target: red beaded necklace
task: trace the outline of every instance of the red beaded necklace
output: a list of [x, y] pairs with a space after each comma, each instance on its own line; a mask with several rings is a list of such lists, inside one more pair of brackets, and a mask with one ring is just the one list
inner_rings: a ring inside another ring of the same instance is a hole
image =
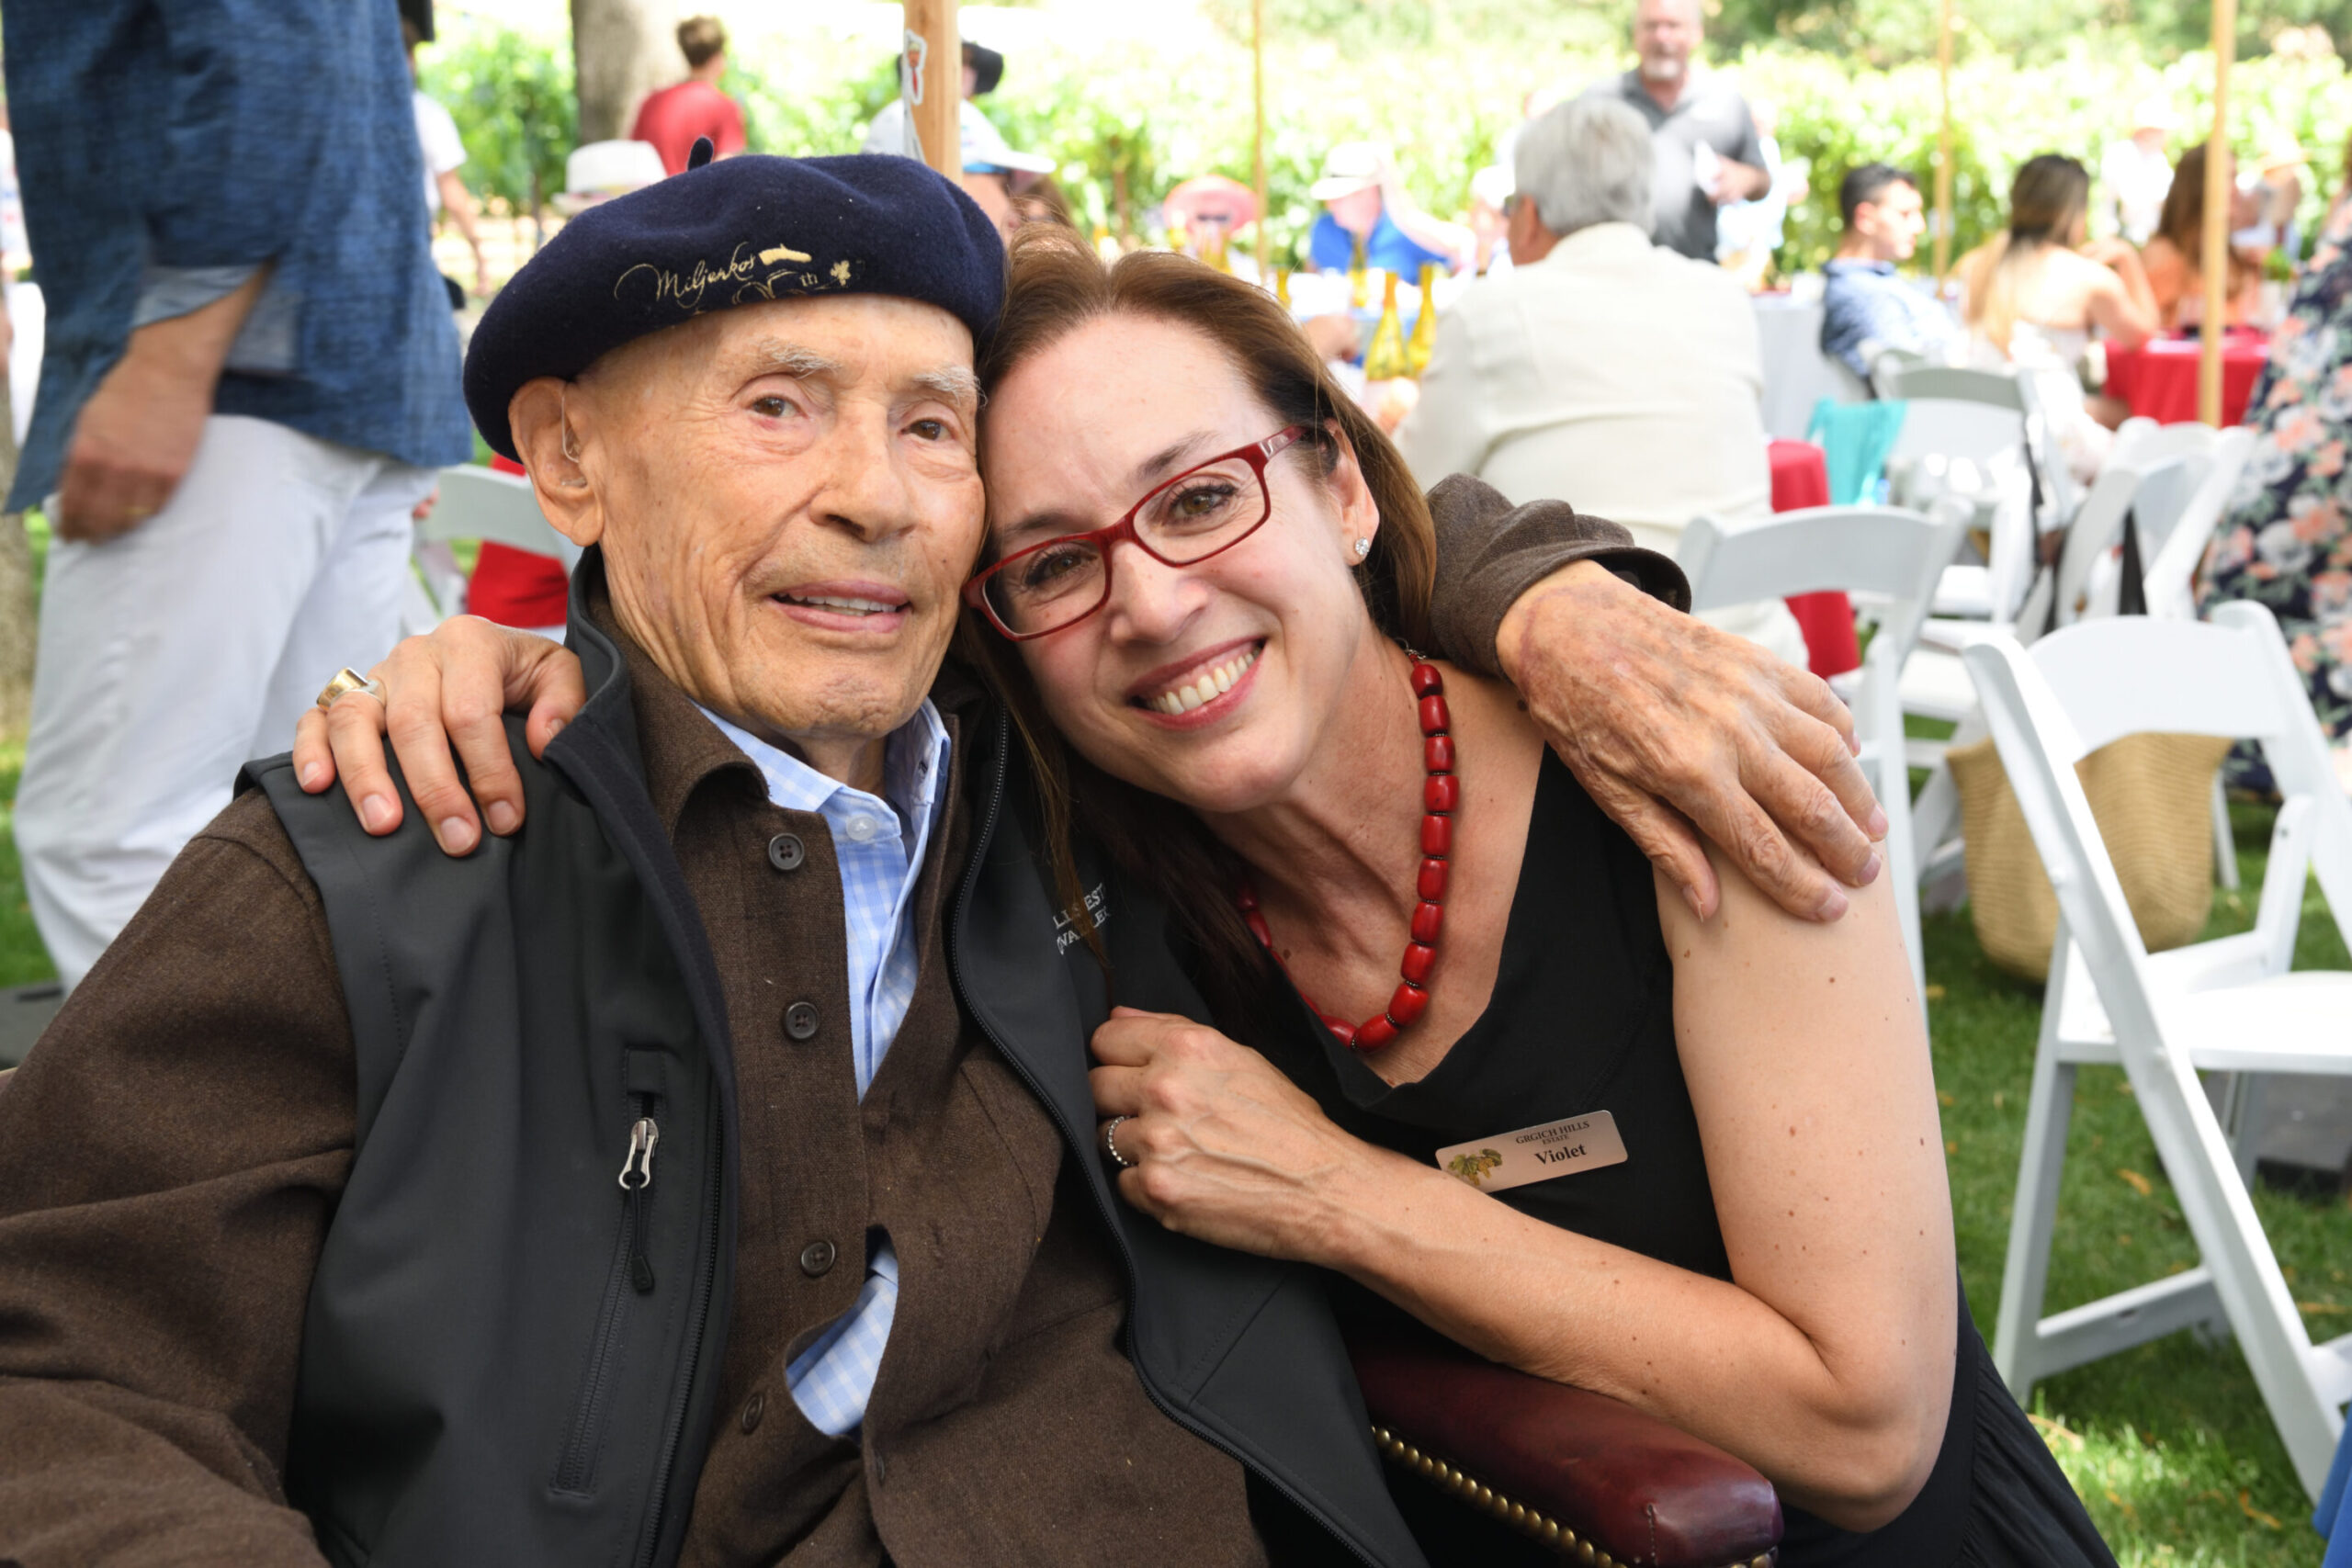
[[[1425, 771], [1420, 842], [1422, 857], [1416, 886], [1419, 900], [1410, 920], [1410, 938], [1399, 964], [1400, 982], [1383, 1013], [1356, 1025], [1328, 1013], [1300, 994], [1341, 1043], [1364, 1054], [1387, 1046], [1425, 1010], [1430, 997], [1425, 983], [1437, 955], [1453, 833], [1452, 815], [1459, 802], [1459, 780], [1453, 775], [1454, 751], [1441, 671], [1416, 655], [1410, 676], [1424, 739]], [[1282, 962], [1252, 887], [1246, 881], [1236, 890], [1235, 900], [1250, 931], [1279, 965]]]

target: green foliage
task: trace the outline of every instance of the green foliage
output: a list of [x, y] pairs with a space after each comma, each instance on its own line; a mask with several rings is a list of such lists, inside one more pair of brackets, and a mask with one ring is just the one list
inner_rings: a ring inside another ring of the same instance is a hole
[[857, 152], [872, 117], [899, 93], [895, 57], [874, 58], [869, 50], [812, 49], [797, 44], [791, 51], [745, 51], [740, 60], [731, 52], [729, 73], [721, 85], [744, 108], [748, 143], [753, 151], [792, 156], [828, 155]]
[[564, 186], [564, 163], [577, 138], [577, 111], [570, 43], [479, 24], [445, 27], [441, 41], [420, 53], [419, 85], [450, 110], [469, 155], [461, 175], [477, 196], [497, 198], [511, 211], [528, 214]]
[[[2161, 69], [2138, 58], [2099, 59], [2082, 48], [2061, 61], [2027, 69], [1990, 56], [1971, 60], [1953, 71], [1955, 258], [2004, 226], [2008, 182], [2019, 163], [2041, 152], [2063, 152], [2081, 159], [2096, 172], [2103, 148], [2124, 134], [2131, 107], [2145, 97], [2161, 97], [2183, 118], [2174, 152], [2203, 138], [2196, 128], [2211, 121], [2212, 57], [2192, 53]], [[1736, 69], [1748, 96], [1777, 110], [1782, 154], [1810, 160], [1811, 198], [1791, 214], [1780, 263], [1784, 273], [1816, 267], [1834, 247], [1839, 225], [1835, 190], [1847, 169], [1880, 159], [1917, 171], [1930, 198], [1940, 111], [1937, 72], [1929, 63], [1876, 72], [1817, 54], [1776, 50], [1751, 51]], [[2271, 55], [2239, 64], [2231, 79], [2233, 143], [2247, 156], [2292, 135], [2313, 159], [2302, 212], [2305, 232], [2312, 231], [2337, 183], [2339, 153], [2352, 130], [2352, 88], [2340, 61]]]
[[[1275, 265], [1294, 265], [1318, 209], [1306, 193], [1332, 143], [1364, 137], [1393, 147], [1408, 191], [1441, 217], [1464, 213], [1469, 181], [1530, 100], [1547, 102], [1622, 66], [1625, 0], [1593, 6], [1568, 0], [1269, 0], [1266, 158], [1271, 209], [1264, 224]], [[1082, 226], [1151, 239], [1167, 189], [1199, 174], [1252, 181], [1252, 82], [1247, 0], [1205, 0], [1209, 28], [1165, 42], [1125, 39], [1053, 47], [1026, 58], [985, 107], [1013, 145], [1051, 155]], [[2159, 47], [2190, 38], [2148, 6], [2123, 16], [2120, 0], [1988, 0], [1969, 7], [1953, 78], [1955, 258], [2001, 228], [2011, 172], [2037, 152], [2066, 151], [2094, 167], [2133, 103], [2159, 96], [2184, 117], [2175, 152], [2199, 139], [2193, 128], [2211, 111], [2211, 58]], [[1713, 50], [1748, 43], [1728, 64], [1751, 99], [1775, 115], [1783, 155], [1810, 163], [1812, 196], [1790, 214], [1782, 273], [1817, 267], [1837, 241], [1836, 183], [1855, 164], [1883, 159], [1915, 170], [1931, 195], [1940, 109], [1931, 51], [1933, 6], [1921, 0], [1724, 0], [1712, 25]], [[567, 47], [485, 25], [458, 23], [425, 59], [424, 85], [455, 113], [470, 155], [466, 175], [477, 189], [527, 211], [535, 174], [542, 193], [558, 189], [575, 120]], [[803, 156], [854, 151], [874, 114], [896, 94], [895, 63], [868, 42], [797, 35], [741, 39], [726, 86], [743, 104], [752, 149]], [[2301, 41], [2242, 63], [2233, 75], [2233, 142], [2249, 154], [2292, 135], [2315, 159], [2303, 224], [2316, 226], [2352, 125], [2352, 98], [2340, 61]], [[2324, 8], [2323, 0], [2271, 0], [2250, 13], [2262, 39]], [[2023, 67], [2007, 46], [2032, 42]]]
[[[2211, 0], [1970, 0], [1956, 9], [1962, 54], [1974, 49], [2013, 62], [2044, 62], [2082, 46], [2166, 62], [2210, 46]], [[1935, 58], [1937, 0], [1722, 0], [1710, 7], [1709, 39], [1720, 58], [1730, 58], [1758, 45], [1781, 44], [1819, 51], [1878, 68]], [[2245, 61], [2266, 52], [2287, 30], [2316, 25], [2338, 42], [2352, 41], [2352, 0], [2249, 0], [2238, 7], [2237, 56]]]

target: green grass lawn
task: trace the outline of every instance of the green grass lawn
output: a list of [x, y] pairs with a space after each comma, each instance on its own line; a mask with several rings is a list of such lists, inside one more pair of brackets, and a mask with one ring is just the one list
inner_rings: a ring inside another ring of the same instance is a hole
[[14, 987], [53, 977], [54, 970], [38, 935], [27, 903], [19, 863], [13, 838], [13, 809], [23, 751], [21, 741], [0, 741], [0, 987]]
[[[2123, 1564], [2313, 1564], [2321, 1552], [2304, 1497], [2235, 1344], [2210, 1347], [2185, 1332], [2055, 1378], [2037, 1390], [2032, 1413]], [[1973, 1311], [1989, 1339], [1997, 1302], [2040, 1013], [2041, 989], [1999, 973], [1981, 954], [1965, 909], [1926, 921], [1932, 1041], [1955, 1207], [1961, 1264]], [[2077, 1082], [2045, 1311], [2055, 1311], [2194, 1265], [2198, 1256], [2120, 1068], [2084, 1067]], [[2352, 1330], [2352, 1210], [2342, 1199], [2306, 1200], [2260, 1188], [2255, 1202], [2315, 1338]], [[2209, 936], [2251, 927], [2273, 812], [2262, 807], [2234, 807], [2245, 888], [2217, 895]], [[2297, 967], [2352, 968], [2315, 885], [2308, 884]]]
[[[2036, 1393], [2033, 1415], [2126, 1568], [2309, 1567], [2320, 1555], [2305, 1499], [2235, 1345], [2206, 1346], [2185, 1332], [2050, 1381]], [[1962, 1270], [1977, 1321], [1988, 1334], [1994, 1322], [2039, 1018], [2041, 989], [2004, 976], [1983, 957], [1964, 911], [1928, 918], [1925, 930], [1934, 1058], [1948, 1146]], [[2194, 1264], [2196, 1253], [2120, 1069], [2087, 1067], [2079, 1076], [2047, 1303], [2054, 1311]], [[2342, 1200], [2307, 1201], [2263, 1189], [2255, 1201], [2316, 1337], [2352, 1330], [2352, 1210]], [[0, 748], [0, 984], [22, 984], [51, 973], [28, 916], [8, 826], [21, 746]], [[2211, 935], [2249, 927], [2256, 908], [2272, 812], [2261, 807], [2235, 807], [2245, 890], [2217, 895]], [[2352, 967], [2314, 884], [2308, 887], [2298, 967]]]

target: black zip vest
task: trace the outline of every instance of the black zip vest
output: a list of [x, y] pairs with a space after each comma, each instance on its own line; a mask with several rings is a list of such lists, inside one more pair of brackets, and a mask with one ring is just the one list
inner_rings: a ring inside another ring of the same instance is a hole
[[[283, 757], [252, 765], [245, 784], [266, 791], [322, 896], [358, 1057], [356, 1150], [351, 1176], [322, 1248], [305, 1321], [286, 1483], [331, 1560], [344, 1565], [666, 1565], [676, 1560], [713, 1423], [732, 1280], [737, 1174], [731, 1049], [715, 962], [643, 780], [625, 660], [585, 613], [594, 556], [576, 575], [571, 639], [593, 696], [536, 763], [509, 723], [526, 799], [526, 829], [455, 861], [441, 854], [412, 804], [393, 835], [369, 839], [339, 795], [305, 795]], [[1032, 846], [1027, 773], [1001, 712], [972, 724], [973, 851], [948, 912], [948, 954], [959, 998], [1057, 1122], [1117, 1245], [1131, 1281], [1128, 1349], [1145, 1390], [1170, 1416], [1234, 1455], [1367, 1563], [1415, 1568], [1424, 1560], [1388, 1495], [1353, 1374], [1313, 1270], [1216, 1248], [1170, 1234], [1119, 1200], [1094, 1150], [1086, 1042], [1110, 1007], [1103, 975], [1082, 943], [1069, 942]], [[1205, 1018], [1207, 1011], [1167, 950], [1163, 910], [1104, 880], [1100, 903], [1124, 1003]]]

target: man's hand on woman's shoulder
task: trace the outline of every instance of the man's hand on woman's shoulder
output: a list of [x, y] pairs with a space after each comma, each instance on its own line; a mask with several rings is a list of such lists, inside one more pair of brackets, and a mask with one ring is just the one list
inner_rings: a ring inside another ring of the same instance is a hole
[[1851, 716], [1824, 681], [1630, 586], [1595, 561], [1565, 567], [1527, 591], [1504, 616], [1497, 641], [1500, 662], [1554, 748], [1589, 794], [1679, 889], [1702, 919], [1713, 916], [1722, 894], [1700, 838], [1712, 839], [1752, 882], [1792, 915], [1835, 920], [1849, 906], [1840, 884], [1868, 886], [1883, 864], [1872, 844], [1888, 824], [1858, 763]]
[[578, 659], [560, 644], [473, 616], [459, 616], [424, 636], [408, 637], [368, 673], [384, 685], [381, 707], [366, 693], [346, 693], [328, 709], [312, 708], [300, 718], [292, 755], [297, 778], [307, 792], [318, 794], [338, 778], [367, 831], [380, 837], [401, 822], [403, 807], [386, 764], [383, 741], [388, 732], [411, 793], [444, 852], [462, 856], [477, 846], [485, 817], [492, 833], [510, 834], [521, 825], [525, 800], [502, 717], [508, 709], [526, 713], [526, 740], [536, 758], [584, 704], [586, 694]]

